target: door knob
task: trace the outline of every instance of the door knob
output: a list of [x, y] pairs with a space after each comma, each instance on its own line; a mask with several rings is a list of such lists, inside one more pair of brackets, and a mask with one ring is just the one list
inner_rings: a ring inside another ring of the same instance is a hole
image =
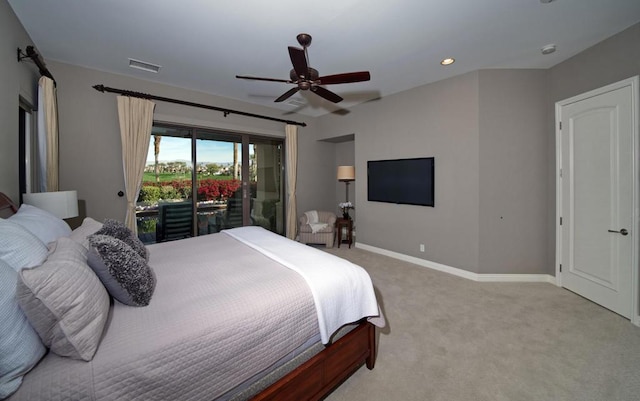
[[624, 236], [628, 235], [628, 230], [623, 228], [619, 231], [612, 230], [608, 230], [608, 232], [615, 233], [619, 233]]

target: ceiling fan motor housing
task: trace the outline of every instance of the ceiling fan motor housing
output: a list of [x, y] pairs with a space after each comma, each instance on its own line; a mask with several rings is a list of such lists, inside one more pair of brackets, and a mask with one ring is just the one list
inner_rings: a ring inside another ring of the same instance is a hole
[[299, 85], [299, 86], [304, 83], [306, 83], [310, 84], [317, 80], [319, 77], [319, 73], [316, 69], [309, 67], [307, 76], [305, 76], [302, 80], [297, 74], [295, 70], [296, 69], [291, 69], [290, 72], [290, 78], [292, 82], [300, 84]]

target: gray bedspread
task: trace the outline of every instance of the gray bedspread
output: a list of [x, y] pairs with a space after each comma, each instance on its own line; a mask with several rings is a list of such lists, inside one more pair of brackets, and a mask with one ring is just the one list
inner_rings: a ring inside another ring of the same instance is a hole
[[149, 306], [140, 308], [114, 303], [110, 319], [95, 357], [90, 363], [49, 354], [26, 376], [22, 386], [9, 400], [211, 400], [233, 388], [258, 372], [268, 368], [280, 358], [318, 334], [318, 324], [312, 296], [309, 288], [302, 277], [227, 235], [215, 234], [149, 246], [150, 263], [157, 277], [157, 287]]

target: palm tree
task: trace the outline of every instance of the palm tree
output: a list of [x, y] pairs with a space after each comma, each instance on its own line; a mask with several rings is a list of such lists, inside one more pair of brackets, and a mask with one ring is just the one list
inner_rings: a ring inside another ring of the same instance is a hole
[[155, 178], [156, 182], [159, 182], [159, 178], [158, 159], [160, 148], [161, 136], [159, 135], [154, 135], [154, 149], [155, 163], [154, 168]]
[[238, 145], [235, 141], [233, 144], [233, 178], [235, 179], [239, 179], [240, 175], [238, 161]]

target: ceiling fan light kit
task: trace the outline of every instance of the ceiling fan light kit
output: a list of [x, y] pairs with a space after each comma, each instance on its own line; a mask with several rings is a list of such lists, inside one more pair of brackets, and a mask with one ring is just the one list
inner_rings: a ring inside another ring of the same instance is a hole
[[369, 71], [364, 71], [336, 74], [325, 76], [320, 76], [318, 70], [309, 66], [307, 50], [311, 43], [312, 39], [311, 35], [304, 33], [297, 34], [297, 41], [303, 48], [289, 46], [288, 50], [293, 68], [289, 73], [289, 80], [272, 78], [268, 78], [236, 75], [238, 79], [256, 80], [287, 83], [296, 85], [297, 86], [289, 90], [276, 99], [275, 102], [282, 102], [301, 90], [309, 90], [325, 99], [335, 103], [342, 102], [343, 98], [320, 85], [340, 84], [367, 81], [371, 80]]

